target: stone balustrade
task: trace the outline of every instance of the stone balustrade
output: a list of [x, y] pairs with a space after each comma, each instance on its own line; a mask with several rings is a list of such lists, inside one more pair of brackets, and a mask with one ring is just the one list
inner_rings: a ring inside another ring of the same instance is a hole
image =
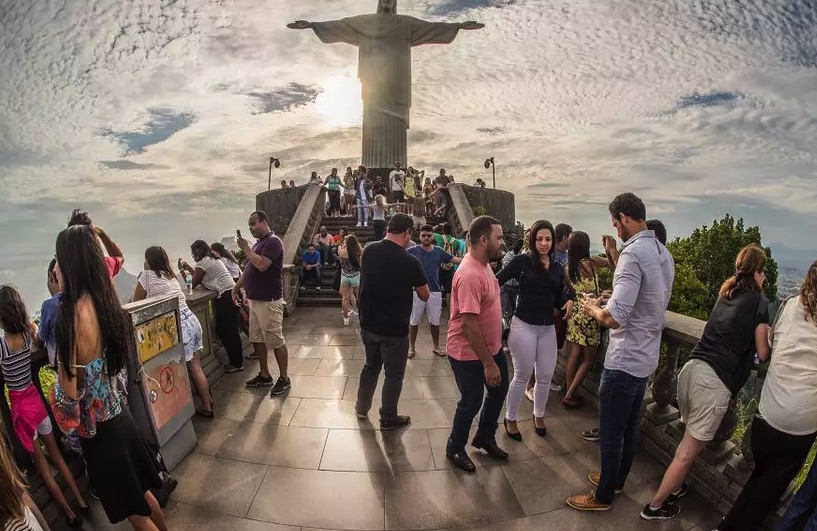
[[[701, 336], [705, 325], [704, 321], [667, 311], [666, 324], [662, 340], [662, 352], [659, 366], [649, 384], [642, 415], [640, 445], [668, 466], [685, 431], [677, 407], [677, 376], [683, 361]], [[752, 469], [748, 428], [737, 445], [733, 440], [738, 423], [738, 401], [733, 400], [713, 441], [707, 446], [693, 465], [690, 480], [696, 490], [723, 513], [727, 512], [739, 494]], [[607, 343], [605, 333], [596, 357], [596, 362], [582, 385], [583, 394], [593, 402], [598, 402], [598, 389]], [[563, 377], [567, 361], [565, 348], [558, 357], [557, 373]], [[763, 378], [761, 372], [754, 377]]]

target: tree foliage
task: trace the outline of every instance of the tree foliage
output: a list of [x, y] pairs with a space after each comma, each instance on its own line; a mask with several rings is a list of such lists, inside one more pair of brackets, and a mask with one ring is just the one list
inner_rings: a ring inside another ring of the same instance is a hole
[[718, 297], [719, 289], [724, 280], [735, 274], [734, 264], [739, 251], [747, 245], [755, 244], [763, 248], [769, 258], [766, 265], [766, 276], [768, 283], [765, 289], [765, 296], [774, 302], [777, 295], [778, 268], [769, 248], [763, 246], [759, 227], [745, 227], [743, 219], [736, 219], [727, 213], [722, 220], [714, 220], [711, 226], [703, 226], [694, 230], [692, 234], [683, 238], [677, 238], [667, 245], [676, 263], [676, 274], [670, 306], [669, 310], [706, 320]]

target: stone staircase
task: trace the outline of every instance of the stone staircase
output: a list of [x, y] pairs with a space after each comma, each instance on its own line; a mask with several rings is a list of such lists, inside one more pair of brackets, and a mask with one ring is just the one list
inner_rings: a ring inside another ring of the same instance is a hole
[[[338, 265], [334, 265], [321, 267], [321, 289], [318, 290], [311, 286], [299, 292], [297, 300], [298, 306], [309, 307], [341, 307], [341, 298], [338, 292], [332, 289], [332, 280]], [[366, 227], [357, 227], [355, 218], [351, 216], [332, 217], [324, 216], [319, 226], [326, 226], [329, 233], [336, 235], [341, 227], [346, 227], [347, 233], [355, 235], [363, 246], [373, 238], [374, 234], [371, 223]]]

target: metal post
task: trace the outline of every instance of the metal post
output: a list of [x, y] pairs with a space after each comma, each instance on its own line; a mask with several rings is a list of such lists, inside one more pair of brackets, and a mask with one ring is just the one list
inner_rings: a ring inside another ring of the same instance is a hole
[[270, 158], [269, 163], [268, 183], [268, 191], [272, 190], [271, 189], [271, 174], [273, 162], [273, 158]]
[[496, 174], [495, 161], [493, 157], [491, 159], [492, 164], [493, 182], [493, 188], [496, 189]]

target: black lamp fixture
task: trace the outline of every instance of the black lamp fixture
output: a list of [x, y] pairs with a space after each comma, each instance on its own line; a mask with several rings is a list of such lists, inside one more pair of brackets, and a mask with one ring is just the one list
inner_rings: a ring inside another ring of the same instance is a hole
[[492, 157], [485, 159], [484, 164], [485, 169], [489, 169], [490, 168], [492, 169], [493, 179], [493, 188], [496, 189], [496, 174], [495, 161], [493, 155]]
[[280, 160], [274, 157], [270, 157], [269, 160], [268, 186], [268, 191], [271, 190], [271, 176], [273, 165], [276, 169], [280, 167]]

